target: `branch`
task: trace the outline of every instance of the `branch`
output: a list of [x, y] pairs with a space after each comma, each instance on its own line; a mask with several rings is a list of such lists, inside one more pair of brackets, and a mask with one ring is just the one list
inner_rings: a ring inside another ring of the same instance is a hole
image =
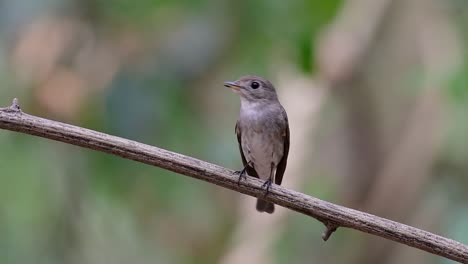
[[277, 185], [272, 185], [268, 196], [263, 197], [262, 181], [251, 176], [237, 185], [238, 176], [232, 170], [187, 156], [133, 141], [83, 128], [46, 119], [26, 114], [21, 111], [16, 98], [12, 106], [5, 108], [0, 108], [0, 128], [50, 139], [107, 153], [158, 167], [208, 182], [245, 194], [263, 199], [312, 217], [326, 224], [327, 228], [322, 238], [326, 239], [338, 227], [345, 227], [354, 229], [391, 240], [463, 263], [468, 263], [468, 246], [447, 238], [409, 226], [373, 215], [330, 203]]

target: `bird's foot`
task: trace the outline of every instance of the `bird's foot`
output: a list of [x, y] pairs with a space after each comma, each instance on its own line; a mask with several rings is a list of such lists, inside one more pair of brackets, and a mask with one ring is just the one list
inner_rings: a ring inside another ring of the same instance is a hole
[[242, 179], [245, 180], [247, 179], [246, 172], [246, 167], [244, 168], [240, 171], [235, 171], [234, 173], [239, 175], [238, 180], [238, 184], [239, 186]]
[[271, 178], [267, 180], [267, 182], [266, 180], [262, 186], [263, 189], [266, 189], [266, 191], [264, 195], [265, 196], [267, 196], [271, 187], [272, 183], [272, 179]]

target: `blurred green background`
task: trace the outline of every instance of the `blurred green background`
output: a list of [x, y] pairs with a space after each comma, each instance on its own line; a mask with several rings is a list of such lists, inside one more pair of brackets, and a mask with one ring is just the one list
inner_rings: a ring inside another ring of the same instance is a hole
[[[222, 86], [222, 82], [250, 74], [265, 76], [276, 85], [280, 99], [288, 112], [291, 125], [291, 151], [284, 186], [333, 202], [382, 216], [468, 243], [468, 2], [461, 0], [350, 0], [346, 1], [268, 0], [131, 1], [127, 0], [2, 0], [0, 4], [0, 106], [6, 106], [17, 96], [25, 112], [154, 145], [234, 169], [242, 167], [233, 130], [240, 104], [237, 96]], [[0, 263], [358, 263], [452, 263], [439, 257], [354, 231], [339, 229], [326, 244], [321, 239], [322, 223], [279, 207], [273, 215], [258, 214], [254, 208], [255, 199], [199, 181], [135, 162], [65, 144], [0, 130]]]

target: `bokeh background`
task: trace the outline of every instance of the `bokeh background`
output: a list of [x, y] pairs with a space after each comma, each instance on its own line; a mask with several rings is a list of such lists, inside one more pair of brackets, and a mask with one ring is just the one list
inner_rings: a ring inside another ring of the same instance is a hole
[[[7, 106], [15, 96], [26, 112], [154, 145], [234, 169], [242, 167], [233, 130], [239, 107], [238, 96], [222, 86], [222, 82], [248, 74], [263, 75], [275, 84], [291, 122], [291, 150], [284, 186], [333, 202], [382, 216], [468, 243], [468, 2], [463, 0], [337, 0], [323, 1], [301, 0], [209, 0], [189, 1], [139, 0], [2, 0], [0, 4], [0, 106]], [[254, 209], [255, 200], [225, 189], [149, 166], [77, 147], [7, 131], [0, 131], [0, 263], [224, 263], [453, 263], [439, 257], [351, 230], [339, 229], [326, 244], [321, 240], [322, 224], [308, 217], [280, 208], [272, 215], [258, 214]]]

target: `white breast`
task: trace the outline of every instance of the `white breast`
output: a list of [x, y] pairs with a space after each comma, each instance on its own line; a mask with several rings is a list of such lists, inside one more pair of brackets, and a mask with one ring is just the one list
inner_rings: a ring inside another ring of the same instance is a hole
[[[245, 158], [248, 162], [252, 162], [257, 173], [261, 179], [268, 179], [271, 173], [275, 176], [276, 167], [280, 161], [283, 155], [284, 142], [282, 142], [281, 131], [282, 130], [273, 128], [266, 112], [268, 111], [267, 106], [253, 103], [242, 104], [241, 109], [241, 114], [240, 118], [242, 121], [242, 147]], [[272, 169], [272, 163], [273, 165], [273, 172]]]

